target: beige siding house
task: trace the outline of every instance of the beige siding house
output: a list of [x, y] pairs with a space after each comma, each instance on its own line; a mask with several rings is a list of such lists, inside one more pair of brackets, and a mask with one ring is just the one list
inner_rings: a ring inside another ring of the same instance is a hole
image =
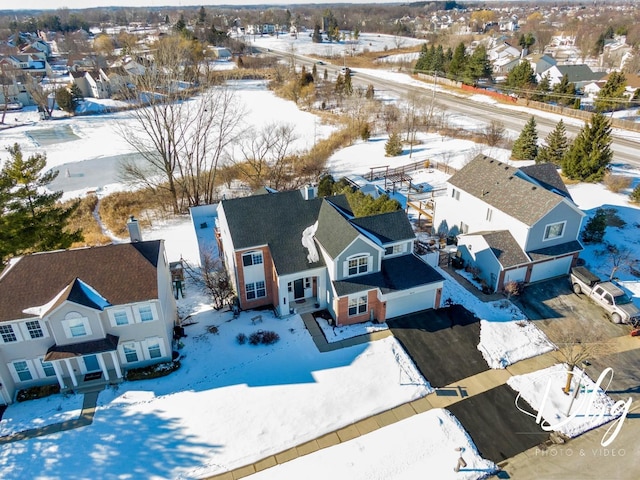
[[173, 329], [177, 315], [176, 303], [172, 294], [170, 274], [162, 240], [156, 240], [34, 254], [20, 258], [5, 269], [0, 278], [0, 403], [12, 403], [18, 390], [29, 386], [58, 383], [63, 390], [72, 390], [91, 385], [120, 382], [126, 369], [171, 360]]

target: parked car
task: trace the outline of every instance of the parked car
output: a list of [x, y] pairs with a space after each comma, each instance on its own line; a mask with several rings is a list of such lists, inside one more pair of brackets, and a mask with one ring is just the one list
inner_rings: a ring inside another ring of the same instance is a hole
[[627, 294], [618, 286], [612, 282], [608, 281], [603, 281], [596, 275], [584, 267], [574, 267], [571, 271], [570, 277], [574, 293], [586, 295], [606, 310], [609, 317], [612, 322], [617, 324], [624, 323], [630, 324], [635, 326], [640, 325], [640, 309], [635, 305]]

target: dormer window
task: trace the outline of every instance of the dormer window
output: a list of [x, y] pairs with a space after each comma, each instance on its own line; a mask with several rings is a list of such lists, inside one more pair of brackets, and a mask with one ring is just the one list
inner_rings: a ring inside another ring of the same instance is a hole
[[385, 256], [388, 256], [400, 254], [404, 252], [404, 244], [399, 244], [397, 245], [389, 246], [385, 248]]

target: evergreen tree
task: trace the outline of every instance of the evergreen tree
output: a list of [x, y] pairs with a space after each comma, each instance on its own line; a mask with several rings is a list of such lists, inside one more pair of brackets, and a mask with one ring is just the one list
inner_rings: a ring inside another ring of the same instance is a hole
[[555, 85], [552, 90], [554, 95], [551, 95], [551, 99], [560, 105], [569, 106], [573, 104], [576, 98], [576, 88], [574, 83], [569, 82], [568, 75], [564, 74], [560, 82]]
[[609, 120], [601, 113], [595, 113], [591, 119], [591, 123], [586, 123], [564, 157], [562, 163], [563, 174], [570, 179], [588, 182], [600, 182], [608, 170], [613, 154], [611, 147], [611, 126]]
[[461, 77], [467, 62], [466, 48], [463, 42], [460, 42], [453, 53], [451, 61], [447, 70], [447, 78], [453, 80], [457, 80]]
[[625, 99], [626, 79], [624, 73], [615, 71], [609, 75], [609, 78], [598, 94], [595, 103], [595, 109], [600, 112], [616, 110], [624, 107], [626, 103]]
[[482, 45], [479, 45], [475, 50], [466, 63], [463, 75], [463, 82], [473, 86], [480, 78], [490, 78], [492, 74], [492, 67], [486, 52], [486, 48]]
[[320, 26], [319, 24], [315, 24], [313, 33], [312, 38], [312, 42], [317, 43], [322, 43], [322, 36], [320, 32]]
[[582, 233], [582, 240], [586, 243], [601, 243], [603, 240], [607, 224], [607, 216], [606, 211], [602, 208], [598, 208], [593, 216], [588, 220]]
[[505, 85], [510, 88], [515, 90], [535, 88], [536, 82], [535, 73], [529, 61], [525, 60], [522, 61], [508, 73], [505, 81]]
[[329, 196], [332, 194], [335, 182], [333, 176], [329, 174], [322, 176], [318, 184], [318, 196], [323, 197]]
[[535, 160], [538, 153], [538, 147], [537, 143], [538, 139], [535, 117], [532, 116], [523, 129], [519, 137], [514, 143], [511, 157], [516, 160]]
[[75, 203], [70, 207], [62, 207], [57, 203], [64, 192], [45, 193], [44, 188], [58, 176], [58, 171], [41, 172], [46, 166], [46, 156], [37, 153], [24, 160], [19, 144], [7, 148], [10, 158], [4, 165], [0, 173], [0, 205], [3, 211], [0, 222], [0, 264], [9, 256], [32, 252], [68, 248], [74, 243], [82, 240], [82, 233], [78, 231], [68, 231], [66, 227], [70, 217], [80, 203]]
[[59, 108], [66, 112], [70, 114], [74, 114], [77, 106], [77, 102], [70, 91], [65, 87], [59, 87], [55, 92], [55, 100]]
[[538, 155], [536, 159], [536, 163], [552, 163], [558, 166], [561, 166], [563, 158], [567, 151], [568, 147], [568, 143], [565, 126], [563, 120], [561, 119], [545, 139], [546, 145], [539, 149]]
[[344, 77], [344, 94], [350, 97], [353, 93], [353, 87], [351, 77], [351, 75], [349, 71], [347, 71]]
[[73, 83], [70, 89], [70, 92], [73, 98], [76, 102], [77, 103], [81, 102], [84, 98], [84, 97], [81, 90], [80, 89], [77, 84]]
[[385, 156], [391, 157], [401, 155], [403, 150], [402, 143], [400, 136], [397, 132], [393, 132], [385, 144]]
[[198, 12], [198, 14], [197, 21], [198, 25], [204, 25], [206, 22], [206, 11], [204, 7], [205, 6], [201, 6]]
[[520, 36], [519, 40], [519, 44], [523, 50], [527, 49], [528, 50], [535, 42], [535, 38], [531, 32], [524, 34], [524, 33]]
[[421, 49], [419, 56], [414, 68], [414, 73], [424, 73], [427, 71], [427, 67], [429, 63], [428, 54], [429, 56], [429, 50], [426, 43], [423, 43]]
[[640, 184], [638, 184], [632, 191], [629, 195], [631, 203], [640, 203]]
[[435, 50], [434, 55], [432, 61], [431, 70], [436, 74], [443, 72], [445, 65], [445, 58], [444, 51], [442, 45], [438, 45]]
[[365, 96], [366, 99], [371, 100], [373, 99], [375, 95], [375, 91], [374, 86], [373, 84], [369, 84], [366, 91]]
[[550, 78], [548, 74], [545, 74], [542, 78], [535, 91], [534, 100], [542, 102], [546, 101], [551, 90], [550, 82]]

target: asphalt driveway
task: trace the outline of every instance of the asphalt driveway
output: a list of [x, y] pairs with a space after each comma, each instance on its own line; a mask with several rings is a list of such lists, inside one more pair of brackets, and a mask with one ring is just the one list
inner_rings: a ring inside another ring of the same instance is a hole
[[[516, 392], [507, 385], [502, 385], [475, 396], [469, 397], [448, 407], [449, 411], [460, 421], [471, 437], [482, 457], [498, 463], [545, 442], [549, 437], [549, 432], [544, 432], [535, 422], [535, 418], [524, 414], [515, 407]], [[524, 401], [519, 401], [521, 408], [527, 405]]]
[[[478, 319], [461, 305], [455, 305], [448, 308], [427, 311], [395, 318], [386, 322], [395, 337], [399, 340], [422, 374], [434, 387], [443, 387], [459, 380], [487, 370], [488, 366], [478, 349], [480, 326]], [[451, 318], [455, 322], [452, 328]]]

